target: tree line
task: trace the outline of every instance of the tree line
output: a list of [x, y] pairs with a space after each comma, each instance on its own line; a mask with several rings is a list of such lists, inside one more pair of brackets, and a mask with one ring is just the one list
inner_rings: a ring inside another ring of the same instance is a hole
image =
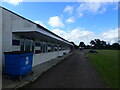
[[112, 45], [108, 43], [105, 43], [107, 42], [99, 39], [95, 39], [90, 41], [90, 45], [85, 45], [85, 43], [84, 42], [80, 42], [79, 45], [80, 46], [78, 46], [74, 44], [76, 50], [77, 49], [80, 47], [84, 47], [86, 49], [112, 49], [116, 50], [119, 49], [120, 51], [120, 44], [118, 43], [113, 43]]

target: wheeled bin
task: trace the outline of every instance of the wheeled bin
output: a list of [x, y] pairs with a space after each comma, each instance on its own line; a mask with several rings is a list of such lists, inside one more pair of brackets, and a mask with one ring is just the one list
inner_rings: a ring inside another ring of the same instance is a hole
[[31, 52], [17, 52], [19, 51], [15, 52], [16, 51], [12, 52], [7, 52], [3, 53], [5, 54], [5, 71], [6, 75], [7, 75], [13, 78], [18, 77], [19, 77], [19, 81], [21, 81], [21, 77], [29, 72], [32, 72], [32, 65], [33, 53]]

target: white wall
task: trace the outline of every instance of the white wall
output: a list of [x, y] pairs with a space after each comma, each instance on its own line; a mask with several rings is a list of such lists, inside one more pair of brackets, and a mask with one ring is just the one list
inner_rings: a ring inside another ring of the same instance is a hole
[[11, 51], [12, 45], [12, 28], [11, 30], [12, 24], [11, 17], [11, 13], [9, 13], [6, 11], [2, 9], [2, 35], [3, 33], [2, 40], [2, 46], [3, 44], [2, 50], [2, 64], [4, 68], [4, 53], [3, 52], [6, 52]]
[[24, 19], [14, 14], [12, 14], [11, 18], [13, 21], [13, 26], [12, 31], [15, 32], [20, 30], [21, 31], [34, 31], [37, 26], [31, 22]]
[[2, 9], [0, 7], [0, 90], [2, 89]]
[[62, 56], [64, 52], [69, 53], [70, 50], [64, 50], [62, 51], [58, 51], [45, 53], [35, 54], [33, 56], [33, 67], [40, 64], [55, 58], [58, 56]]
[[15, 51], [16, 49], [16, 51], [20, 49], [20, 47], [16, 46], [12, 46], [12, 38], [19, 38], [15, 36], [12, 36], [12, 31], [17, 31], [19, 29], [24, 30], [28, 30], [29, 32], [29, 28], [31, 30], [35, 30], [36, 26], [36, 25], [28, 21], [23, 19], [24, 18], [19, 17], [16, 15], [6, 10], [2, 9], [2, 14], [1, 12], [2, 16], [2, 32], [3, 30], [2, 35], [3, 33], [2, 42], [2, 46], [3, 44], [2, 50], [2, 56], [3, 54], [2, 59], [3, 63], [2, 63], [4, 66], [4, 54], [3, 53], [6, 52]]
[[3, 34], [3, 50], [4, 52], [9, 51], [11, 51], [12, 43], [12, 24], [11, 13], [6, 12], [8, 11], [2, 10], [2, 16], [3, 22], [2, 20]]

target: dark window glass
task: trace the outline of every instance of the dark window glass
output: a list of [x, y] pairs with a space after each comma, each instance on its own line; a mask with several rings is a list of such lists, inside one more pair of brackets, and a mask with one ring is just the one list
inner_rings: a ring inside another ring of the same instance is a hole
[[34, 52], [34, 43], [32, 43], [32, 52]]
[[53, 53], [54, 49], [53, 45], [51, 45], [51, 46], [51, 50]]
[[43, 49], [42, 47], [43, 50], [43, 53], [45, 53], [45, 45], [43, 45]]
[[24, 41], [21, 41], [20, 50], [23, 51], [24, 51]]
[[41, 44], [39, 43], [35, 43], [35, 46], [41, 46]]
[[25, 46], [25, 51], [30, 51], [30, 43], [31, 45], [30, 41], [27, 41], [26, 39]]
[[46, 52], [48, 52], [48, 48], [46, 43], [45, 47], [46, 45]]
[[20, 40], [12, 40], [12, 45], [18, 45], [19, 47], [20, 43]]
[[47, 47], [49, 53], [50, 51], [51, 53], [51, 44], [49, 44], [47, 45], [48, 49]]
[[57, 45], [55, 45], [55, 51], [57, 51]]
[[43, 50], [44, 46], [42, 42], [41, 45], [41, 53], [45, 52]]

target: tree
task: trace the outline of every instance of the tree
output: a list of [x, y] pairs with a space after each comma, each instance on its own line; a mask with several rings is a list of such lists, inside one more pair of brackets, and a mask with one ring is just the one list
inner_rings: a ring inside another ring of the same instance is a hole
[[106, 46], [106, 44], [107, 46], [106, 41], [101, 41], [101, 45], [104, 46]]
[[112, 46], [113, 49], [120, 49], [120, 47], [119, 43], [113, 43]]
[[92, 47], [93, 46], [95, 45], [95, 41], [93, 40], [92, 39], [90, 43]]
[[80, 42], [79, 47], [84, 47], [87, 46], [83, 43], [85, 42]]
[[95, 39], [95, 48], [100, 48], [101, 47], [101, 43], [100, 39]]
[[104, 49], [105, 49], [107, 44], [106, 45], [106, 41], [102, 41], [104, 40], [100, 41], [99, 47], [97, 48]]
[[106, 42], [104, 41], [99, 40], [101, 39], [93, 39], [95, 40], [91, 40], [90, 45], [91, 43], [92, 48], [98, 49], [102, 48], [101, 49], [106, 47]]
[[119, 43], [113, 43], [112, 46], [119, 46]]
[[119, 49], [120, 51], [120, 44], [118, 43], [113, 43], [111, 46], [108, 42], [108, 45], [105, 40], [104, 42], [102, 39], [102, 41], [99, 39], [95, 39], [90, 41], [91, 47], [91, 48], [98, 49]]

